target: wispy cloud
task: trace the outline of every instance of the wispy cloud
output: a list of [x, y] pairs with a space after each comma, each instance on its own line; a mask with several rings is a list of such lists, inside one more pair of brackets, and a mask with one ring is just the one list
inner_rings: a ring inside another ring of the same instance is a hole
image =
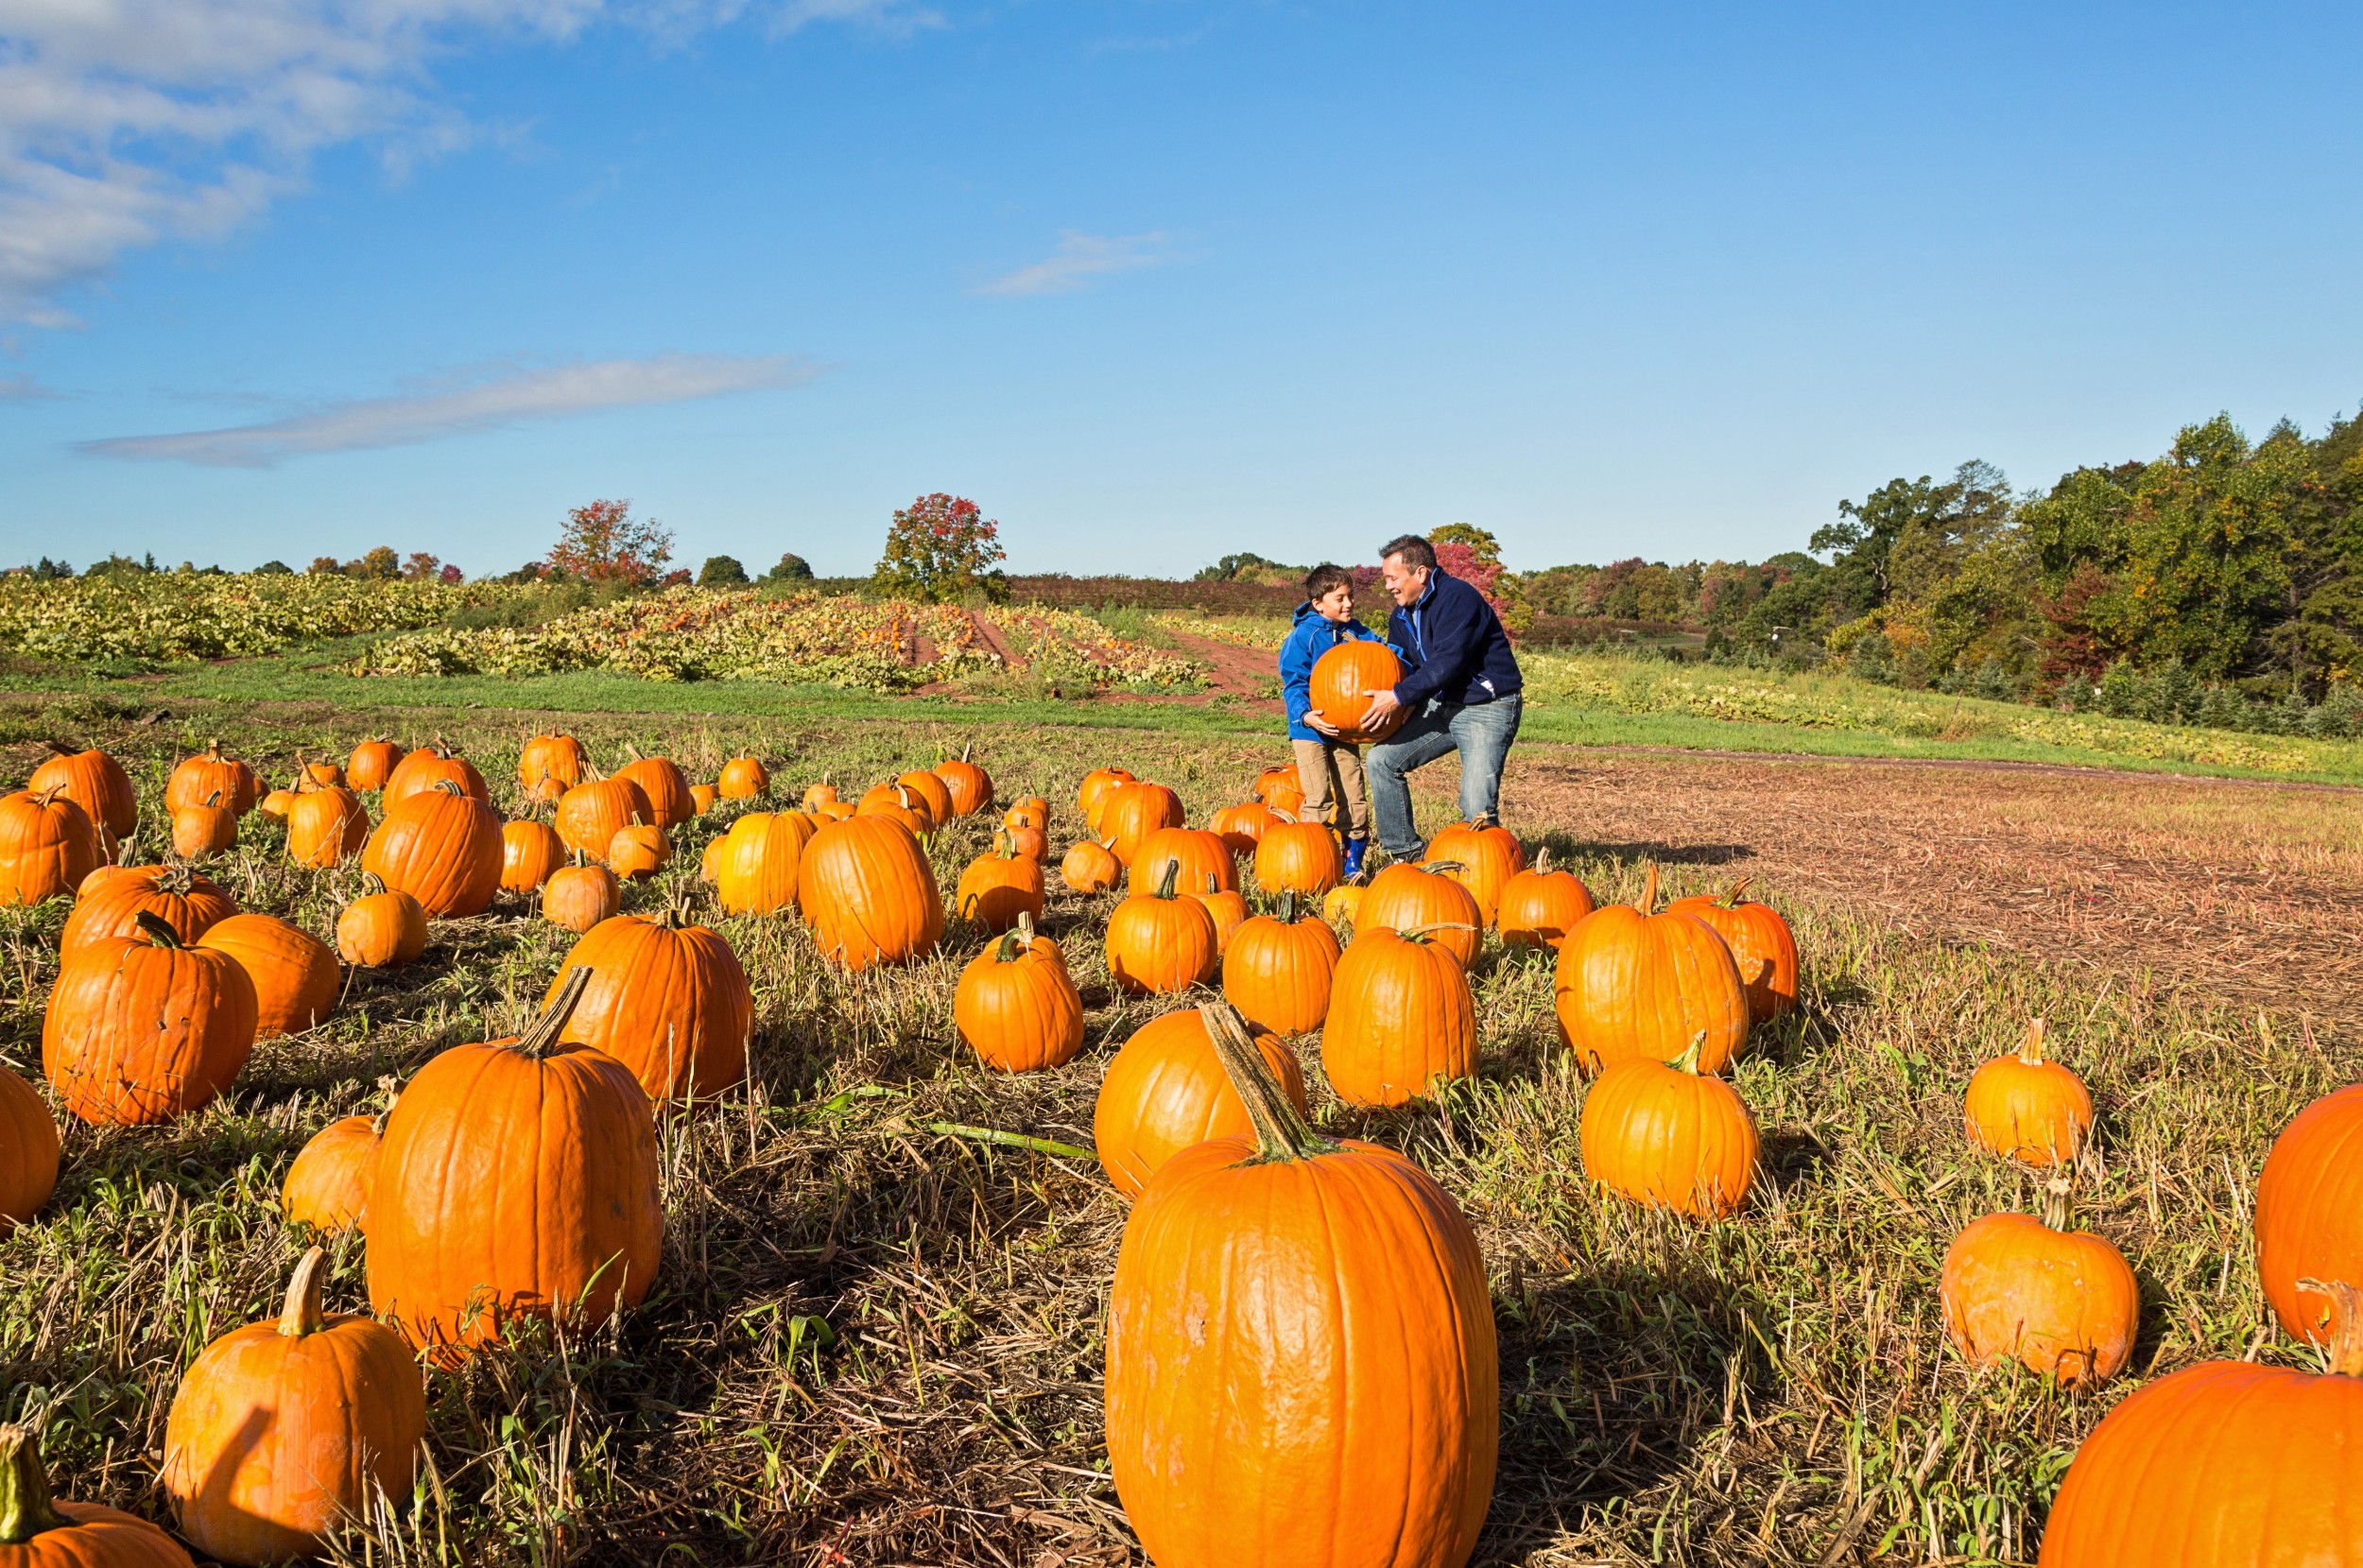
[[43, 385], [31, 374], [0, 374], [0, 403], [51, 401], [60, 397], [60, 393]]
[[973, 292], [987, 296], [1018, 297], [1075, 291], [1106, 275], [1155, 266], [1176, 259], [1172, 248], [1174, 236], [1163, 232], [1119, 236], [1095, 235], [1071, 230], [1063, 232], [1059, 244], [1048, 258], [1021, 267], [976, 287]]
[[749, 17], [780, 35], [823, 20], [906, 31], [940, 19], [908, 0], [109, 0], [105, 3], [0, 0], [0, 320], [58, 328], [75, 323], [60, 294], [103, 274], [123, 252], [164, 241], [217, 239], [303, 183], [309, 157], [326, 146], [359, 141], [373, 144], [391, 176], [475, 142], [480, 129], [437, 95], [428, 67], [474, 43], [565, 40], [606, 21], [639, 28], [661, 43]]
[[818, 368], [790, 356], [742, 356], [682, 353], [640, 359], [619, 359], [526, 370], [424, 388], [419, 392], [336, 404], [271, 422], [205, 431], [112, 438], [80, 443], [79, 450], [92, 456], [222, 467], [271, 467], [290, 457], [423, 443], [447, 437], [630, 406], [671, 404], [800, 384], [819, 373]]

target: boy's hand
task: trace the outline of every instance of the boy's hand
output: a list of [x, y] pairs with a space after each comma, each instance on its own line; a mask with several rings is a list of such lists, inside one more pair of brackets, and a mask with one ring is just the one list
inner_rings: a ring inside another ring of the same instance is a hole
[[1324, 719], [1317, 710], [1308, 709], [1302, 716], [1302, 722], [1308, 727], [1334, 739], [1339, 735], [1338, 730]]

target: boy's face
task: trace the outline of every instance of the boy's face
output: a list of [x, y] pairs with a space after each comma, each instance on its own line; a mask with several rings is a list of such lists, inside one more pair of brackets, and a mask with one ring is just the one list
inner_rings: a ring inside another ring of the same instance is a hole
[[1313, 601], [1315, 610], [1330, 622], [1341, 624], [1352, 618], [1354, 612], [1353, 587], [1349, 584], [1340, 584]]

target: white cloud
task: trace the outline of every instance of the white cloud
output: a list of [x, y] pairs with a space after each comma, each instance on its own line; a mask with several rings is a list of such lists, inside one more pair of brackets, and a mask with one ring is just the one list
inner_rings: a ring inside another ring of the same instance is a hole
[[0, 0], [0, 319], [53, 327], [73, 324], [59, 293], [102, 275], [122, 252], [168, 239], [216, 239], [302, 184], [308, 155], [339, 142], [375, 141], [392, 172], [467, 144], [474, 128], [435, 97], [428, 68], [437, 58], [474, 43], [561, 42], [607, 19], [673, 39], [746, 15], [767, 18], [777, 32], [825, 20], [907, 29], [935, 18], [901, 0]]
[[57, 399], [60, 394], [43, 386], [31, 374], [0, 374], [0, 403], [49, 401]]
[[433, 387], [412, 393], [331, 405], [280, 420], [214, 430], [106, 439], [80, 443], [85, 454], [134, 460], [175, 461], [205, 466], [269, 468], [289, 457], [423, 443], [446, 437], [629, 406], [669, 404], [800, 384], [819, 371], [791, 356], [742, 356], [685, 353], [561, 366]]
[[1103, 275], [1158, 265], [1175, 259], [1170, 249], [1173, 236], [1162, 232], [1122, 236], [1095, 235], [1070, 230], [1062, 232], [1060, 243], [1049, 257], [1023, 267], [976, 287], [973, 292], [990, 296], [1013, 297], [1074, 291]]

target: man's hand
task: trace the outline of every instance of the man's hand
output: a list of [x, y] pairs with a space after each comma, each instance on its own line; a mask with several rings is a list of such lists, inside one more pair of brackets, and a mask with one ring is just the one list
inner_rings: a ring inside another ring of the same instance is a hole
[[1320, 733], [1335, 739], [1338, 737], [1339, 732], [1337, 728], [1325, 720], [1317, 710], [1308, 709], [1302, 716], [1302, 722], [1308, 727]]
[[1392, 689], [1384, 689], [1371, 694], [1371, 699], [1357, 727], [1363, 732], [1375, 734], [1381, 732], [1392, 723], [1401, 711], [1401, 706]]

